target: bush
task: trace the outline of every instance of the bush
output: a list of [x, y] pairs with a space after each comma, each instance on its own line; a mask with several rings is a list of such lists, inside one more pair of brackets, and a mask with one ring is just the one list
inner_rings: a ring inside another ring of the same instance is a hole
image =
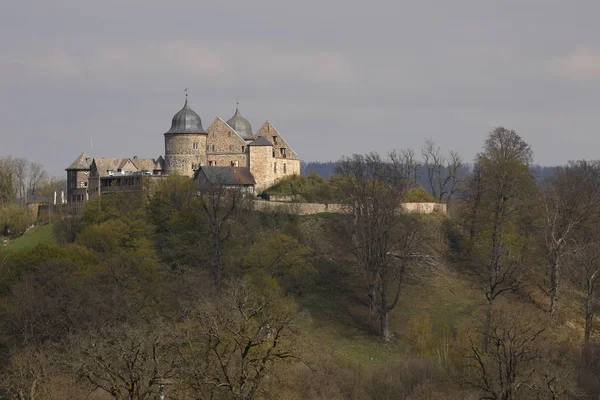
[[438, 201], [430, 194], [426, 190], [421, 187], [416, 188], [412, 188], [408, 190], [404, 197], [404, 202], [413, 203], [437, 203]]
[[29, 207], [22, 207], [15, 204], [8, 204], [0, 207], [0, 235], [8, 236], [11, 235], [22, 235], [35, 221], [36, 217], [33, 212]]

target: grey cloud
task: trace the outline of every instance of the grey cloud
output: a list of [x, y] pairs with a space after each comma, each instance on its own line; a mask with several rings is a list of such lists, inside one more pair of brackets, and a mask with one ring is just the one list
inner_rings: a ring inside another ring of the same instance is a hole
[[487, 133], [497, 124], [516, 129], [533, 145], [537, 163], [554, 164], [578, 157], [596, 158], [597, 94], [600, 84], [600, 29], [596, 23], [600, 2], [583, 0], [573, 3], [556, 0], [452, 1], [402, 1], [344, 2], [337, 0], [286, 2], [271, 0], [206, 2], [202, 1], [106, 0], [101, 2], [24, 0], [0, 6], [0, 144], [0, 154], [17, 154], [42, 162], [57, 174], [82, 151], [89, 150], [90, 138], [94, 138], [93, 154], [107, 156], [156, 156], [162, 152], [162, 134], [183, 101], [183, 89], [189, 86], [191, 103], [207, 125], [217, 116], [230, 118], [239, 95], [243, 112], [257, 129], [267, 118], [273, 122], [305, 160], [329, 160], [355, 152], [419, 146], [430, 137], [445, 148], [458, 150], [469, 160], [478, 152]]

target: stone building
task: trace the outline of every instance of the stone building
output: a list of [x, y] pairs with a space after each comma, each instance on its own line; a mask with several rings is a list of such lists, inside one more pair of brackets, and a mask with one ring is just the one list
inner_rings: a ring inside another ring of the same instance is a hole
[[232, 167], [236, 177], [250, 175], [244, 178], [245, 186], [252, 180], [252, 190], [246, 187], [246, 191], [257, 193], [271, 186], [283, 177], [300, 173], [300, 161], [298, 156], [268, 120], [255, 133], [247, 119], [242, 116], [238, 106], [232, 117], [226, 122], [218, 116], [205, 130], [202, 125], [201, 117], [189, 106], [187, 95], [183, 108], [173, 116], [170, 129], [164, 133], [164, 158], [161, 156], [156, 159], [120, 158], [93, 158], [84, 152], [67, 168], [68, 196], [69, 203], [85, 202], [90, 198], [112, 191], [139, 190], [142, 179], [137, 178], [156, 179], [170, 175], [180, 175], [195, 178], [202, 167], [204, 179], [209, 175], [213, 180], [226, 175], [229, 183], [231, 177], [220, 169], [219, 173], [207, 172], [213, 167]]

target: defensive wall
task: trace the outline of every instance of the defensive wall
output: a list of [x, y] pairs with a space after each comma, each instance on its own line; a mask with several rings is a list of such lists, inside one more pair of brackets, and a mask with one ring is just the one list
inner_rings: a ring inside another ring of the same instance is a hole
[[[284, 202], [260, 200], [254, 201], [254, 209], [261, 211], [272, 211], [300, 215], [310, 215], [329, 212], [330, 213], [344, 213], [348, 212], [347, 206], [343, 204], [302, 203], [294, 202]], [[438, 213], [443, 214], [447, 214], [447, 209], [446, 204], [434, 203], [403, 203], [402, 207], [407, 213], [428, 214]]]

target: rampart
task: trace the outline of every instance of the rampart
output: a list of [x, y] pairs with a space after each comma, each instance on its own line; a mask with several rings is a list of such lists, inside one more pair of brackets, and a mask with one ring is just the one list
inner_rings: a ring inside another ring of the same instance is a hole
[[[341, 204], [304, 203], [288, 202], [282, 202], [259, 200], [254, 201], [254, 209], [261, 211], [266, 211], [281, 212], [299, 215], [310, 215], [322, 213], [347, 213], [347, 205]], [[428, 214], [438, 213], [443, 214], [447, 214], [447, 209], [445, 204], [433, 203], [403, 203], [403, 208], [407, 213]]]

